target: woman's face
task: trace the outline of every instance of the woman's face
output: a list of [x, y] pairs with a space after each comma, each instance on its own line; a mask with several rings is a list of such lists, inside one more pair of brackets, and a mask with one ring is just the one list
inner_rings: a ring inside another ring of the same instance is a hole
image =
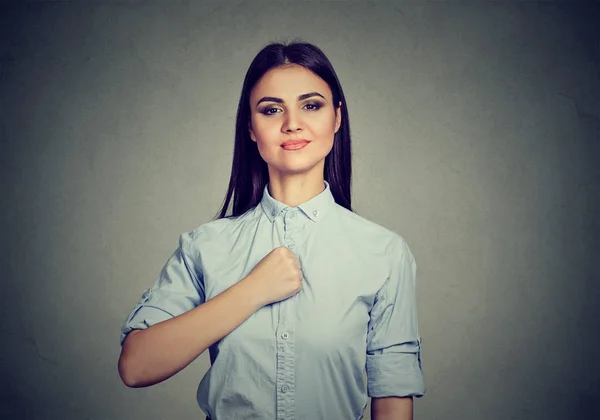
[[[251, 92], [250, 99], [250, 137], [257, 145], [260, 155], [268, 165], [270, 175], [296, 174], [320, 170], [323, 174], [324, 160], [333, 147], [334, 134], [338, 131], [341, 121], [341, 110], [333, 107], [331, 90], [326, 82], [306, 68], [295, 64], [271, 69], [260, 79]], [[296, 150], [286, 149], [281, 145], [287, 140], [306, 140], [310, 142], [304, 147]]]

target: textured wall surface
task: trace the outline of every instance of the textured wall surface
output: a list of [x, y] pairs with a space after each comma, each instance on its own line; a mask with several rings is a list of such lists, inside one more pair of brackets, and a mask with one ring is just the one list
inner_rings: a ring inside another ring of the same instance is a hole
[[590, 419], [600, 415], [599, 319], [600, 105], [599, 5], [564, 2], [240, 2], [38, 1], [27, 4], [0, 6], [1, 218], [0, 358], [2, 390], [0, 416], [4, 419], [203, 419], [195, 400], [196, 386], [209, 365], [207, 352], [170, 380], [146, 389], [127, 389], [118, 378], [119, 328], [144, 289], [151, 285], [177, 244], [178, 235], [212, 219], [224, 197], [231, 164], [235, 114], [243, 77], [252, 58], [267, 42], [300, 37], [321, 47], [333, 62], [346, 94], [352, 129], [354, 160], [353, 204], [359, 214], [404, 236], [418, 261], [418, 300], [427, 395], [415, 402], [416, 419], [479, 420]]

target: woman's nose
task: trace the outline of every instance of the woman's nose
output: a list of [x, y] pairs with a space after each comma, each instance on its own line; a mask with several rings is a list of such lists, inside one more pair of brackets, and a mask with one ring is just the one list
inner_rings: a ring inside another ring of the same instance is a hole
[[302, 129], [300, 119], [295, 113], [291, 113], [289, 111], [285, 119], [283, 127], [282, 127], [285, 132], [292, 132], [297, 131]]

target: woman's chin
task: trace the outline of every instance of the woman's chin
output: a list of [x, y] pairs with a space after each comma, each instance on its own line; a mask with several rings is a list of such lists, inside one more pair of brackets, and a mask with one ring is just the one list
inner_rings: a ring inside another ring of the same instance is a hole
[[319, 166], [319, 161], [310, 163], [297, 161], [299, 162], [288, 162], [284, 165], [273, 166], [274, 171], [271, 171], [281, 176], [290, 175], [294, 175], [307, 174], [313, 171], [317, 170], [316, 166]]

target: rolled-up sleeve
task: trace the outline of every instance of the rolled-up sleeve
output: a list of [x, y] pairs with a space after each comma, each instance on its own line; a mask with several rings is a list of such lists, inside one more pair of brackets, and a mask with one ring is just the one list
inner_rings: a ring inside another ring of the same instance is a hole
[[194, 244], [195, 234], [182, 233], [179, 238], [179, 246], [167, 261], [152, 287], [144, 291], [140, 299], [128, 316], [121, 328], [120, 341], [122, 345], [128, 333], [135, 329], [143, 329], [181, 314], [194, 308], [205, 301], [205, 297], [202, 268], [199, 250]]
[[421, 341], [418, 331], [415, 285], [416, 273], [416, 262], [406, 242], [398, 236], [391, 244], [389, 257], [391, 262], [390, 274], [377, 294], [371, 311], [367, 337], [367, 354], [366, 363], [368, 397], [408, 396], [419, 397], [424, 396], [425, 388], [421, 363]]

